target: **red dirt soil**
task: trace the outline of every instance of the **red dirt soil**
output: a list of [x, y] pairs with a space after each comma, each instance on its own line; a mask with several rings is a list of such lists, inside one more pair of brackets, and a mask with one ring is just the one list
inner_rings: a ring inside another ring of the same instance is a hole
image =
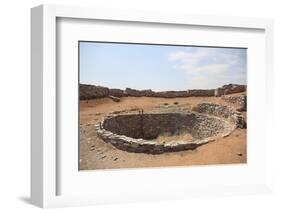
[[[246, 133], [247, 129], [236, 129], [229, 137], [221, 138], [201, 146], [194, 150], [166, 153], [156, 155], [140, 153], [131, 153], [120, 150], [98, 138], [95, 131], [94, 124], [98, 123], [104, 116], [110, 113], [121, 113], [124, 111], [136, 110], [140, 108], [144, 110], [144, 113], [155, 111], [175, 110], [179, 107], [189, 109], [196, 104], [206, 102], [238, 107], [222, 100], [218, 97], [198, 97], [176, 98], [132, 97], [123, 97], [119, 103], [107, 98], [85, 101], [80, 101], [80, 170], [106, 169], [127, 168], [157, 167], [170, 166], [183, 166], [198, 165], [221, 164], [246, 163], [247, 156], [246, 141]], [[246, 117], [246, 112], [242, 115]]]

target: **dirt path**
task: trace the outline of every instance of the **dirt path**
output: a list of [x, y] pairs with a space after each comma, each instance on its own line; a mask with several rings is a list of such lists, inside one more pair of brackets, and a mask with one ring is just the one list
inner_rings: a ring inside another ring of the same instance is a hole
[[106, 115], [110, 113], [121, 113], [125, 111], [136, 110], [140, 108], [145, 112], [158, 111], [165, 111], [181, 109], [191, 109], [195, 104], [206, 102], [218, 103], [236, 107], [235, 105], [227, 103], [219, 98], [213, 97], [200, 97], [178, 98], [169, 99], [163, 98], [139, 97], [123, 97], [120, 102], [115, 102], [108, 98], [86, 101], [80, 101], [80, 170], [119, 168], [177, 166], [196, 165], [217, 164], [240, 163], [246, 163], [246, 129], [237, 129], [229, 136], [225, 138], [221, 138], [215, 141], [202, 146], [192, 151], [186, 151], [170, 153], [165, 153], [157, 155], [137, 153], [130, 153], [120, 150], [98, 138], [95, 132], [94, 125]]

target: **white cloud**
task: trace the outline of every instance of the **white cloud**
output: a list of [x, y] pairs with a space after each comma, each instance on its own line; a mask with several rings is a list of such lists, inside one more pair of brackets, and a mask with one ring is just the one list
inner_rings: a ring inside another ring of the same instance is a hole
[[[189, 51], [178, 51], [170, 53], [168, 57], [169, 61], [176, 63], [176, 69], [180, 70], [186, 73], [186, 76], [192, 86], [198, 88], [214, 88], [222, 85], [228, 83], [245, 83], [246, 76], [245, 71], [246, 68], [245, 63], [245, 59], [243, 55], [241, 55], [241, 50], [237, 49], [213, 48], [189, 48]], [[239, 79], [234, 75], [240, 76]], [[244, 79], [240, 77], [243, 75]]]
[[196, 67], [195, 66], [193, 72], [200, 72], [202, 74], [221, 74], [225, 73], [228, 69], [229, 68], [229, 64], [209, 64], [205, 65]]
[[201, 48], [203, 49], [199, 49], [195, 52], [183, 52], [185, 51], [172, 52], [168, 57], [169, 60], [172, 61], [177, 61], [181, 62], [183, 70], [184, 69], [188, 69], [192, 68], [198, 64], [202, 59], [207, 57], [210, 54], [208, 49], [205, 49]]

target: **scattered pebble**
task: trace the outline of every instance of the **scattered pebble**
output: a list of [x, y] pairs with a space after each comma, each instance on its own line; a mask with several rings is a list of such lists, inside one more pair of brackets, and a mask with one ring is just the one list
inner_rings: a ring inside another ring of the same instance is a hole
[[118, 160], [117, 156], [115, 159], [114, 157], [114, 161]]
[[106, 158], [106, 155], [104, 155], [99, 159], [102, 159]]
[[243, 156], [243, 154], [241, 153], [237, 153], [238, 156]]
[[175, 106], [176, 105], [180, 104], [178, 102], [174, 102]]

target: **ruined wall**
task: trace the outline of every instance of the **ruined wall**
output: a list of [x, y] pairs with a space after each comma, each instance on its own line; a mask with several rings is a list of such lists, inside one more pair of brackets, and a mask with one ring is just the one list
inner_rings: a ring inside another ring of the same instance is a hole
[[199, 89], [195, 89], [191, 90], [188, 90], [188, 94], [189, 96], [198, 97], [196, 96], [201, 97], [207, 97], [214, 96], [214, 91], [216, 90], [212, 89], [207, 90]]
[[104, 121], [104, 128], [114, 133], [121, 135], [125, 135], [134, 138], [141, 138], [149, 140], [157, 138], [161, 134], [177, 135], [183, 133], [189, 133], [195, 138], [200, 138], [209, 137], [224, 129], [224, 122], [221, 122], [221, 120], [211, 117], [204, 116], [197, 113], [165, 113], [161, 114], [125, 115], [121, 115], [115, 116]]
[[247, 97], [246, 95], [238, 96], [223, 95], [221, 99], [225, 101], [236, 105], [239, 106], [239, 111], [247, 111]]
[[231, 122], [235, 124], [237, 128], [246, 128], [246, 123], [241, 113], [236, 110], [232, 107], [225, 106], [211, 103], [201, 103], [194, 107], [192, 110], [200, 113], [203, 113], [214, 116], [229, 120]]
[[149, 97], [156, 97], [169, 98], [184, 97], [189, 97], [189, 95], [187, 91], [165, 91], [161, 92], [153, 92], [147, 95]]
[[139, 115], [133, 114], [135, 115], [122, 115], [116, 116], [112, 118], [106, 119], [104, 123], [104, 128], [113, 132], [120, 135], [124, 135], [135, 138], [141, 138], [149, 140], [157, 138], [161, 133], [175, 134], [182, 131], [190, 132], [191, 128], [193, 125], [195, 120], [195, 116], [190, 115], [182, 116], [178, 114], [147, 114]]
[[[194, 149], [199, 146], [215, 139], [211, 137], [219, 135], [228, 135], [234, 129], [234, 125], [231, 125], [223, 120], [215, 117], [211, 117], [194, 112], [189, 113], [145, 114], [141, 115], [133, 114], [121, 115], [117, 115], [105, 118], [106, 119], [96, 125], [96, 129], [98, 136], [106, 142], [110, 143], [119, 149], [131, 152], [140, 152], [156, 154], [162, 153], [168, 151], [180, 151], [190, 149]], [[184, 133], [190, 133], [194, 138], [190, 141], [171, 141], [165, 142], [166, 141], [158, 142], [153, 140], [162, 134], [169, 134], [174, 135]]]
[[167, 91], [157, 92], [150, 90], [139, 90], [128, 88], [124, 90], [118, 89], [110, 89], [106, 87], [97, 86], [80, 84], [80, 100], [91, 99], [101, 98], [110, 96], [121, 97], [131, 96], [134, 97], [157, 97], [166, 98], [189, 97], [202, 97], [221, 96], [227, 94], [242, 92], [246, 91], [246, 86], [242, 85], [233, 84], [225, 85], [223, 87], [215, 89], [195, 89], [180, 91]]
[[209, 138], [207, 138], [201, 140], [197, 140], [190, 142], [186, 143], [182, 141], [175, 141], [164, 143], [159, 144], [154, 141], [141, 139], [136, 139], [122, 135], [118, 135], [106, 130], [99, 124], [96, 125], [96, 130], [99, 137], [106, 142], [111, 144], [117, 148], [125, 151], [138, 153], [159, 154], [166, 152], [173, 152], [187, 150], [192, 150], [198, 147], [199, 146], [209, 142], [213, 140]]
[[215, 94], [216, 98], [217, 97], [224, 95], [236, 93], [245, 92], [246, 90], [246, 85], [232, 84], [226, 84], [228, 85], [224, 85], [221, 87], [216, 89]]
[[125, 93], [124, 90], [118, 89], [109, 89], [109, 94], [110, 96], [121, 97], [125, 97], [129, 95]]
[[151, 96], [154, 92], [151, 90], [138, 90], [129, 88], [125, 88], [127, 89], [123, 92], [126, 94], [127, 94], [127, 96], [139, 97], [146, 96]]
[[93, 99], [107, 97], [109, 94], [109, 89], [105, 87], [90, 85], [80, 84], [80, 88], [79, 95], [80, 100]]
[[221, 88], [217, 88], [216, 90], [215, 88], [214, 95], [215, 97], [219, 97], [223, 95], [224, 94], [224, 90]]

